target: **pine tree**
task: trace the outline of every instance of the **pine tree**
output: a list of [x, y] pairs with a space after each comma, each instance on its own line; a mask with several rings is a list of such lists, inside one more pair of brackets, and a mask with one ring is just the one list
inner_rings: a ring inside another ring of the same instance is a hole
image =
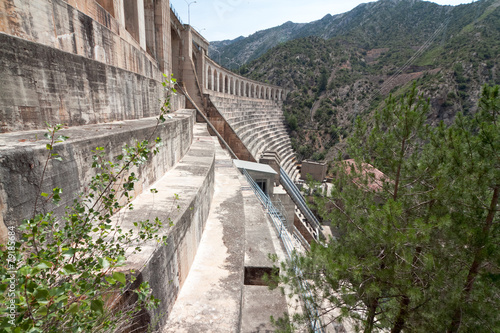
[[452, 252], [451, 246], [455, 245], [456, 253], [453, 254], [460, 269], [456, 272], [454, 281], [449, 284], [455, 286], [455, 290], [450, 292], [450, 320], [447, 324], [447, 332], [469, 331], [480, 332], [495, 332], [499, 330], [500, 320], [498, 313], [500, 302], [500, 229], [497, 211], [500, 192], [500, 101], [499, 86], [492, 87], [484, 86], [477, 113], [473, 119], [459, 115], [455, 124], [448, 129], [440, 128], [435, 142], [446, 149], [436, 149], [436, 154], [448, 162], [441, 164], [440, 173], [445, 176], [446, 181], [443, 185], [440, 196], [446, 200], [452, 222], [447, 241]]
[[479, 111], [474, 119], [458, 115], [456, 124], [447, 129], [443, 124], [435, 130], [425, 125], [429, 104], [413, 87], [409, 94], [398, 101], [391, 97], [382, 111], [376, 113], [372, 125], [359, 121], [349, 143], [352, 160], [336, 162], [336, 177], [332, 193], [328, 197], [317, 196], [315, 200], [319, 213], [336, 228], [337, 239], [329, 241], [327, 245], [315, 244], [306, 255], [297, 257], [286, 266], [283, 281], [294, 288], [295, 292], [300, 293], [298, 281], [306, 282], [312, 291], [307, 298], [309, 302], [316, 306], [325, 323], [331, 320], [351, 323], [358, 331], [369, 332], [385, 329], [392, 332], [469, 331], [493, 331], [499, 327], [499, 316], [496, 310], [499, 305], [499, 225], [497, 216], [499, 176], [499, 132], [497, 115], [499, 110], [498, 88], [485, 88]]

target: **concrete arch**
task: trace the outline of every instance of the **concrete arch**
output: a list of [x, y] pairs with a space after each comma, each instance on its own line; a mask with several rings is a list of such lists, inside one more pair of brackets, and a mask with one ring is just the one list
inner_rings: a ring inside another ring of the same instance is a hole
[[218, 66], [210, 60], [205, 63], [205, 69], [203, 72], [206, 77], [201, 79], [205, 84], [203, 85], [205, 89], [230, 95], [267, 100], [284, 101], [286, 98], [286, 90], [280, 87], [266, 84], [246, 79], [223, 68]]
[[226, 74], [224, 77], [224, 87], [223, 92], [225, 93], [229, 93], [229, 78]]
[[207, 73], [207, 77], [206, 88], [209, 90], [213, 90], [213, 80], [212, 69], [209, 65], [208, 68]]
[[213, 91], [218, 91], [219, 83], [219, 72], [216, 70], [215, 69], [213, 74], [214, 78], [214, 82]]

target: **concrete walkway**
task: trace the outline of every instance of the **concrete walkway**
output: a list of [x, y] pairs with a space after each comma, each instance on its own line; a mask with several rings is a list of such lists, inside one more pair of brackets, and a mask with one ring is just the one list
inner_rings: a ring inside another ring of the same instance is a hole
[[214, 195], [209, 215], [201, 241], [192, 267], [170, 314], [166, 327], [162, 332], [197, 332], [239, 332], [243, 279], [244, 243], [244, 221], [243, 200], [238, 177], [238, 171], [232, 167], [232, 162], [227, 153], [216, 142], [216, 161]]
[[262, 206], [251, 190], [246, 180], [233, 165], [230, 157], [216, 141], [216, 151], [214, 193], [212, 204], [203, 235], [191, 269], [170, 314], [163, 332], [168, 333], [229, 332], [271, 332], [270, 315], [278, 317], [288, 310], [284, 296], [277, 290], [271, 291], [267, 286], [257, 285], [244, 285], [244, 272], [246, 266], [271, 267], [272, 263], [266, 258], [269, 253], [281, 252], [281, 250], [275, 251], [275, 247], [280, 245], [272, 242], [275, 236]]

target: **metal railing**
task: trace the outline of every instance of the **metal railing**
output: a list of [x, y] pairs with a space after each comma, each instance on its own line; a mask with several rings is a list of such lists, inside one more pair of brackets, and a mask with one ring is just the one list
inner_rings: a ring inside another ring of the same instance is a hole
[[[281, 219], [281, 213], [274, 206], [270, 199], [255, 182], [245, 169], [242, 169], [242, 171], [258, 199], [262, 203], [271, 219], [278, 233], [279, 238], [282, 240], [289, 259], [293, 259], [293, 253], [296, 249], [292, 240], [292, 237], [286, 228], [285, 225]], [[308, 300], [312, 295], [309, 289], [302, 279], [302, 272], [295, 267], [295, 274], [299, 279], [299, 283], [302, 290], [302, 296], [306, 309], [311, 316], [310, 327], [312, 332], [319, 333], [325, 333], [320, 320], [319, 315], [316, 309]]]
[[180, 16], [173, 6], [174, 5], [170, 4], [170, 8], [176, 17], [183, 26], [184, 24], [181, 18], [180, 17]]
[[311, 211], [307, 205], [305, 200], [300, 191], [284, 170], [280, 166], [280, 181], [287, 192], [295, 203], [299, 209], [309, 222], [316, 230], [316, 237], [319, 238], [320, 232], [323, 228], [320, 223], [315, 216]]

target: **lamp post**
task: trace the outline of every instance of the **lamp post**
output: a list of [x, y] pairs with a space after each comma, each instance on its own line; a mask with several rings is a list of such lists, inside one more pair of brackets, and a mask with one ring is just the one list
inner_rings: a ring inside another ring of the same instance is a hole
[[191, 4], [198, 3], [195, 1], [188, 2], [187, 0], [183, 0], [187, 3], [188, 7], [188, 24], [190, 27], [190, 8]]

